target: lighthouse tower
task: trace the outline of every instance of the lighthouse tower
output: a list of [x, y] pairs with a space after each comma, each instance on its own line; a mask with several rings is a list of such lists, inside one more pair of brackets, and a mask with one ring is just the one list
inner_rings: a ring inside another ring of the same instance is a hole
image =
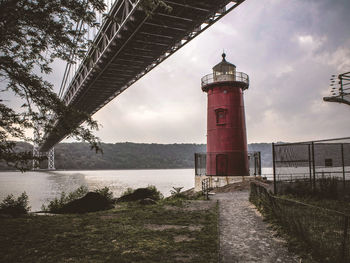
[[224, 52], [220, 63], [213, 67], [213, 73], [207, 75], [202, 78], [202, 90], [208, 94], [207, 132], [206, 176], [249, 176], [249, 170], [245, 118], [243, 93], [249, 86], [249, 78], [247, 74], [236, 71], [236, 66], [226, 61]]

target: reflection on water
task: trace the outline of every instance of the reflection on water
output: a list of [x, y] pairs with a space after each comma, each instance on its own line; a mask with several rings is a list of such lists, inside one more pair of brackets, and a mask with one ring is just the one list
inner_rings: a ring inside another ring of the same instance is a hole
[[172, 187], [183, 187], [187, 189], [194, 187], [194, 169], [175, 169], [173, 170], [102, 170], [96, 171], [63, 171], [41, 172], [36, 171], [23, 173], [19, 172], [0, 172], [0, 200], [4, 199], [9, 194], [13, 194], [17, 196], [26, 191], [29, 197], [30, 206], [32, 211], [36, 211], [40, 210], [42, 204], [46, 203], [59, 195], [63, 191], [70, 192], [83, 185], [88, 187], [91, 190], [108, 186], [116, 197], [120, 196], [128, 187], [134, 188], [145, 187], [149, 185], [155, 185], [165, 196], [169, 196]]

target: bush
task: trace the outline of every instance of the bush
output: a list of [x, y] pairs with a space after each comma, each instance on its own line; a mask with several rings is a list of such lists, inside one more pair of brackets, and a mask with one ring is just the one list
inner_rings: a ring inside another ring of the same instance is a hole
[[0, 205], [0, 214], [8, 214], [14, 216], [18, 216], [28, 214], [30, 208], [28, 205], [28, 197], [25, 191], [16, 200], [12, 194], [7, 196], [2, 202]]
[[121, 196], [123, 196], [128, 195], [134, 193], [135, 190], [129, 187], [128, 186], [127, 190], [124, 191]]
[[150, 197], [151, 199], [156, 200], [160, 200], [164, 198], [163, 194], [159, 191], [158, 191], [156, 187], [152, 185], [150, 185], [146, 188], [149, 189], [152, 193], [152, 197]]
[[170, 190], [171, 196], [171, 198], [178, 198], [187, 199], [187, 196], [183, 193], [180, 191], [184, 188], [182, 187], [173, 187], [174, 190]]
[[104, 197], [110, 202], [112, 203], [116, 201], [115, 200], [113, 196], [113, 194], [108, 187], [105, 187], [101, 189], [96, 189], [94, 192], [99, 194]]
[[94, 190], [93, 192], [89, 192], [87, 186], [82, 186], [67, 195], [65, 192], [62, 192], [59, 197], [49, 202], [48, 206], [42, 205], [42, 210], [46, 212], [57, 213], [80, 213], [104, 210], [108, 208], [113, 208], [112, 204], [115, 203], [115, 199], [113, 198], [113, 194], [107, 186], [103, 188]]
[[80, 186], [79, 188], [72, 192], [67, 195], [64, 191], [62, 192], [61, 193], [59, 198], [55, 198], [54, 200], [50, 201], [48, 205], [47, 206], [43, 205], [42, 206], [42, 210], [46, 212], [56, 213], [60, 211], [65, 205], [74, 200], [81, 198], [87, 194], [89, 189], [85, 186]]
[[318, 180], [319, 184], [319, 190], [317, 194], [318, 197], [321, 198], [338, 199], [338, 186], [339, 180], [336, 178], [323, 178]]
[[339, 179], [335, 178], [320, 178], [316, 180], [316, 188], [313, 190], [312, 185], [309, 181], [298, 181], [291, 183], [289, 183], [284, 191], [284, 194], [289, 195], [300, 197], [306, 197], [324, 199], [338, 199], [342, 196], [338, 192], [338, 184], [340, 183]]
[[146, 188], [139, 188], [135, 190], [134, 190], [130, 188], [127, 189], [118, 200], [119, 202], [123, 202], [136, 201], [144, 199], [149, 198], [156, 201], [163, 199], [163, 196], [161, 192], [157, 190], [158, 189], [154, 186], [149, 186]]

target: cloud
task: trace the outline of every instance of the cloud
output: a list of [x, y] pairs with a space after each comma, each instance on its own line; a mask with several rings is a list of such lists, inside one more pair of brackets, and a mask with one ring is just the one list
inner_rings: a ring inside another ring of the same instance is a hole
[[[249, 90], [245, 92], [245, 100], [248, 138], [249, 142], [270, 141], [299, 141], [330, 137], [347, 136], [350, 126], [347, 118], [350, 108], [344, 105], [326, 103], [321, 100], [328, 91], [329, 78], [331, 74], [340, 73], [348, 67], [350, 39], [345, 33], [344, 23], [349, 22], [348, 13], [350, 9], [348, 1], [338, 1], [333, 6], [329, 0], [317, 1], [266, 1], [248, 0], [189, 44], [163, 63], [106, 107], [96, 117], [104, 126], [100, 133], [101, 137], [109, 141], [180, 142], [206, 142], [206, 94], [200, 90], [200, 78], [211, 71], [212, 66], [219, 62], [222, 49], [227, 53], [227, 59], [238, 67], [238, 71], [243, 71], [250, 75], [251, 85]], [[112, 118], [107, 112], [117, 112]]]

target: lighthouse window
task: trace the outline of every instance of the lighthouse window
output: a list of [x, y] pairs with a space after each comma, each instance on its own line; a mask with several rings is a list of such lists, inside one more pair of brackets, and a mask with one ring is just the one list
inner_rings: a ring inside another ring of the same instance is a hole
[[222, 125], [226, 124], [226, 120], [227, 110], [225, 109], [220, 109], [222, 108], [215, 110], [216, 114], [216, 124], [218, 125]]

